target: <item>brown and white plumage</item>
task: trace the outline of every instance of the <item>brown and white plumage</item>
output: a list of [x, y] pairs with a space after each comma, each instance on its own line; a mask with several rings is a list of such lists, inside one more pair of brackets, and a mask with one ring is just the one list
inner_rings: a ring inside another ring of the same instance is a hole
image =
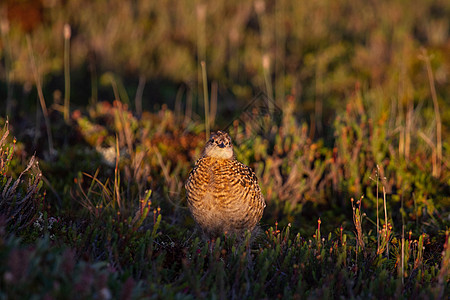
[[241, 235], [247, 230], [252, 231], [260, 220], [266, 205], [259, 186], [257, 178], [252, 169], [236, 160], [233, 153], [231, 139], [226, 132], [219, 131], [214, 134], [206, 144], [201, 157], [196, 163], [185, 185], [187, 196], [188, 206], [196, 222], [208, 236], [213, 237], [226, 233]]

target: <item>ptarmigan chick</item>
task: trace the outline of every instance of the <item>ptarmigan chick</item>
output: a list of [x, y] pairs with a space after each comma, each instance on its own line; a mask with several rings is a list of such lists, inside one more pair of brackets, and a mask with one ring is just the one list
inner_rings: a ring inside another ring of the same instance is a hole
[[209, 140], [204, 147], [201, 158], [196, 163], [185, 185], [188, 205], [191, 212], [196, 222], [209, 237], [214, 238], [224, 233], [242, 236], [246, 230], [252, 231], [260, 220], [266, 205], [255, 174], [251, 168], [241, 163], [235, 159], [231, 139], [227, 132], [217, 131]]

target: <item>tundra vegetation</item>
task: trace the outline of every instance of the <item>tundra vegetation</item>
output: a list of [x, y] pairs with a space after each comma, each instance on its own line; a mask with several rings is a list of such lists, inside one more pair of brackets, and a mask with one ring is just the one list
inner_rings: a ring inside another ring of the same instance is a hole
[[[209, 298], [232, 299], [296, 298], [443, 299], [450, 294], [450, 1], [433, 0], [411, 4], [402, 0], [369, 2], [351, 0], [289, 1], [169, 1], [5, 0], [0, 5], [0, 299], [134, 299], [149, 298], [180, 299]], [[240, 241], [226, 234], [213, 242], [203, 239], [186, 207], [184, 183], [211, 130], [227, 130], [233, 139], [236, 158], [255, 170], [267, 205], [257, 233]]]

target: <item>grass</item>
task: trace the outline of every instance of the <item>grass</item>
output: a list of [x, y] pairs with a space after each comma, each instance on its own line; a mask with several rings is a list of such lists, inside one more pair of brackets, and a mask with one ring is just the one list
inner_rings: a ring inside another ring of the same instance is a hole
[[70, 25], [66, 24], [64, 26], [64, 76], [65, 80], [64, 105], [64, 119], [66, 123], [69, 121], [70, 103], [70, 44], [71, 30]]
[[[239, 156], [252, 160], [256, 171], [261, 172], [259, 162], [266, 162], [267, 170], [258, 174], [268, 203], [259, 234], [237, 243], [233, 237], [224, 236], [216, 241], [212, 248], [195, 228], [184, 204], [182, 184], [191, 164], [191, 158], [197, 156], [204, 139], [201, 132], [177, 135], [184, 122], [184, 115], [177, 121], [173, 112], [167, 110], [153, 114], [145, 113], [139, 121], [117, 100], [113, 106], [103, 102], [88, 111], [90, 117], [79, 115], [73, 121], [81, 138], [85, 140], [83, 148], [97, 149], [102, 155], [98, 169], [92, 174], [78, 174], [70, 190], [70, 199], [64, 196], [60, 207], [43, 191], [39, 176], [28, 182], [21, 179], [30, 169], [23, 171], [14, 185], [28, 193], [22, 200], [17, 201], [22, 193], [12, 189], [7, 169], [14, 160], [14, 143], [8, 142], [8, 127], [4, 129], [2, 165], [6, 167], [2, 176], [6, 198], [2, 198], [3, 232], [1, 246], [3, 296], [11, 297], [81, 295], [85, 297], [121, 297], [126, 294], [131, 298], [149, 297], [242, 298], [366, 297], [425, 297], [438, 298], [449, 292], [449, 270], [444, 258], [449, 255], [447, 209], [438, 190], [425, 187], [436, 182], [431, 175], [424, 178], [426, 185], [413, 191], [417, 195], [435, 191], [422, 203], [424, 210], [417, 221], [416, 207], [406, 204], [399, 212], [394, 201], [395, 195], [386, 193], [387, 179], [383, 181], [384, 219], [377, 221], [383, 225], [379, 233], [372, 218], [376, 216], [375, 192], [343, 206], [341, 222], [337, 209], [332, 216], [321, 210], [331, 204], [321, 203], [310, 207], [312, 200], [277, 197], [290, 190], [303, 189], [302, 196], [343, 193], [344, 181], [357, 182], [356, 178], [338, 177], [337, 190], [332, 190], [333, 172], [352, 174], [337, 159], [333, 160], [322, 147], [315, 144], [299, 149], [295, 140], [299, 127], [289, 129], [293, 135], [285, 136], [281, 145], [278, 132], [274, 141], [253, 137], [254, 148], [246, 148], [245, 131], [238, 130], [236, 151]], [[290, 153], [307, 150], [299, 164], [287, 164], [292, 158]], [[399, 168], [389, 175], [405, 180], [413, 174]], [[308, 228], [307, 218], [320, 215], [315, 231]], [[280, 169], [290, 175], [277, 185], [276, 176]], [[369, 190], [377, 187], [371, 179], [359, 183]], [[404, 226], [394, 219], [400, 214], [406, 214]], [[276, 152], [271, 154], [265, 152], [272, 141]], [[50, 285], [39, 282], [42, 276], [55, 283]], [[30, 258], [20, 262], [13, 257], [22, 255]], [[312, 164], [311, 171], [296, 172]], [[409, 233], [408, 239], [402, 234], [405, 225]], [[21, 218], [22, 227], [17, 225], [17, 215]], [[353, 225], [344, 216], [353, 216]], [[58, 121], [65, 123], [61, 113]], [[264, 172], [276, 175], [265, 177]], [[384, 165], [379, 170], [390, 169]], [[301, 184], [295, 182], [303, 177]]]
[[[23, 2], [0, 4], [1, 38], [0, 97], [8, 100], [2, 112], [0, 150], [0, 298], [98, 298], [107, 299], [182, 298], [259, 299], [270, 298], [359, 298], [442, 299], [450, 293], [450, 171], [448, 158], [450, 117], [448, 74], [448, 3], [431, 1], [412, 6], [402, 1], [380, 1], [376, 5], [348, 0], [296, 3], [288, 1], [244, 3], [220, 0], [214, 4], [135, 1], [89, 1], [73, 0], [62, 3]], [[232, 236], [223, 236], [211, 243], [203, 239], [186, 207], [184, 183], [211, 130], [227, 130], [233, 139], [237, 159], [254, 168], [267, 203], [259, 231], [239, 242]], [[22, 18], [21, 7], [37, 18]], [[59, 103], [64, 87], [64, 106]]]

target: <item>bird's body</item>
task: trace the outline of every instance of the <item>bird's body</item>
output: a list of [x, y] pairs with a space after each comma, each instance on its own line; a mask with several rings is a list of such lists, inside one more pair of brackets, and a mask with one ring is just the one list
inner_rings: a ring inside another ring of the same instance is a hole
[[261, 218], [265, 204], [256, 176], [252, 169], [238, 161], [234, 158], [231, 140], [227, 133], [219, 131], [207, 142], [201, 158], [196, 163], [185, 185], [187, 194], [188, 206], [196, 222], [208, 236], [215, 237], [225, 233], [241, 235], [247, 230], [252, 231]]

